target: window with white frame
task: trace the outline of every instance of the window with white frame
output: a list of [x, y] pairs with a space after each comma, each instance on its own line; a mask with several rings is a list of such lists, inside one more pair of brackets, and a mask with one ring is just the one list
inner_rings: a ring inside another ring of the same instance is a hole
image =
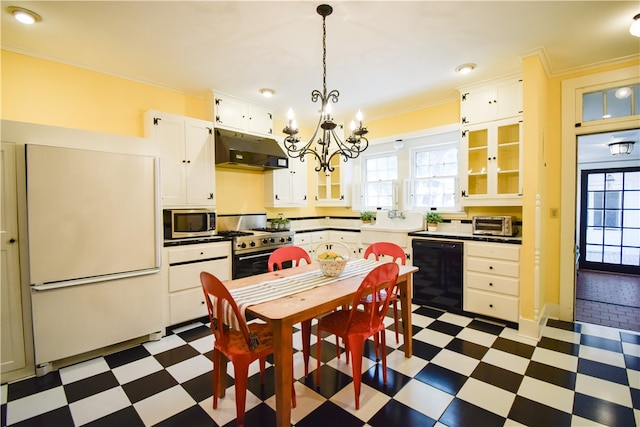
[[412, 158], [413, 205], [415, 209], [424, 209], [437, 208], [441, 210], [457, 210], [458, 162], [458, 142], [447, 144], [421, 147], [414, 150]]
[[393, 209], [395, 188], [394, 187], [395, 183], [398, 178], [398, 160], [396, 155], [385, 155], [378, 157], [371, 157], [364, 160], [365, 165], [364, 170], [364, 204], [363, 208], [368, 209]]

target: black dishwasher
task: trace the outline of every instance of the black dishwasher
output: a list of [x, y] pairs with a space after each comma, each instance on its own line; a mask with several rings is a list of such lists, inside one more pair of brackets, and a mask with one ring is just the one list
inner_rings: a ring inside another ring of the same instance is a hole
[[413, 255], [413, 265], [420, 269], [413, 276], [413, 303], [437, 307], [454, 312], [462, 312], [463, 286], [463, 242], [450, 241], [433, 239], [413, 239], [412, 243]]

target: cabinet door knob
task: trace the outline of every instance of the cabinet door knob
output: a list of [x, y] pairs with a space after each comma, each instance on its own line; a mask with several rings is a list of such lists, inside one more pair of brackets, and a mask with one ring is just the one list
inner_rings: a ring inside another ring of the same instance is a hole
[[492, 308], [493, 308], [493, 304], [489, 304], [489, 307]]
[[489, 283], [489, 286], [493, 286], [493, 283]]
[[493, 266], [489, 266], [489, 269], [492, 270], [493, 268]]

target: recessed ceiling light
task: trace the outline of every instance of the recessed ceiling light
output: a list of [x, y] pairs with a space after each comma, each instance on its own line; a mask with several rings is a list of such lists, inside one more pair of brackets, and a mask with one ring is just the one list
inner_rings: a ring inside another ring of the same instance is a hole
[[19, 7], [11, 6], [6, 9], [14, 16], [14, 18], [18, 21], [25, 24], [33, 24], [42, 21], [42, 18], [36, 13], [32, 11]]
[[275, 93], [276, 92], [272, 89], [267, 88], [263, 88], [258, 91], [265, 97], [268, 98], [272, 97]]
[[455, 70], [456, 72], [461, 74], [465, 74], [470, 72], [476, 68], [476, 64], [472, 63], [468, 63], [458, 66]]
[[617, 89], [616, 89], [615, 93], [615, 97], [619, 99], [624, 99], [628, 98], [631, 94], [632, 93], [632, 89], [628, 86], [624, 86]]

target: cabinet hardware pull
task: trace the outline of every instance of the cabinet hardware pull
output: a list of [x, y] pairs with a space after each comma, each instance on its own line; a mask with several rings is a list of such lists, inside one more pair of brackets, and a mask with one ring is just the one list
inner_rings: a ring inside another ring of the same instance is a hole
[[492, 270], [493, 268], [493, 266], [489, 266], [489, 269]]
[[489, 283], [489, 286], [493, 286], [493, 283]]
[[489, 304], [489, 307], [492, 308], [493, 308], [493, 304]]

